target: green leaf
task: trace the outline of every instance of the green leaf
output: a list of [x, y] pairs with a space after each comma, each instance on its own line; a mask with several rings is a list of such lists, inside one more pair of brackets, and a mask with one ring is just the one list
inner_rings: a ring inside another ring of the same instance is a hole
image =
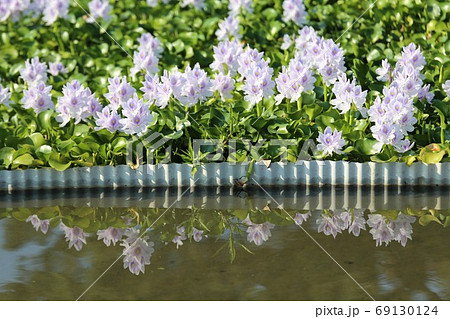
[[70, 167], [71, 163], [70, 161], [62, 157], [58, 154], [56, 153], [52, 153], [48, 161], [50, 166], [55, 169], [59, 171], [63, 171]]
[[427, 214], [420, 217], [419, 222], [420, 225], [425, 226], [429, 224], [429, 223], [433, 221], [437, 223], [442, 224], [442, 222], [436, 217], [430, 214]]
[[380, 152], [381, 150], [380, 144], [377, 140], [373, 139], [365, 138], [366, 139], [359, 140], [355, 142], [355, 150], [359, 153], [365, 155], [374, 155]]
[[33, 156], [27, 153], [27, 154], [22, 155], [14, 159], [12, 163], [15, 166], [30, 166], [33, 162], [34, 159]]

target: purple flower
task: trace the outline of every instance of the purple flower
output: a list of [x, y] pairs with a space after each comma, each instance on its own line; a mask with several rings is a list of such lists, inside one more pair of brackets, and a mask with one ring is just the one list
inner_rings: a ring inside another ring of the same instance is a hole
[[56, 107], [56, 111], [60, 114], [55, 119], [60, 122], [61, 126], [65, 126], [70, 120], [70, 119], [74, 119], [76, 124], [85, 119], [90, 113], [89, 109], [91, 100], [93, 97], [91, 91], [87, 88], [80, 84], [80, 82], [76, 80], [66, 84], [63, 88], [63, 96], [58, 98], [58, 102]]
[[311, 216], [311, 212], [307, 212], [309, 213], [296, 213], [294, 220], [295, 224], [301, 226], [303, 222], [307, 221], [307, 219]]
[[391, 80], [391, 72], [392, 68], [387, 59], [383, 59], [385, 60], [382, 60], [382, 67], [378, 68], [377, 68], [376, 72], [378, 75], [377, 80], [379, 81], [386, 82]]
[[50, 220], [46, 219], [47, 220], [41, 220], [36, 216], [38, 215], [33, 215], [29, 217], [28, 217], [26, 221], [27, 222], [31, 222], [32, 225], [36, 231], [42, 230], [40, 231], [44, 234], [46, 234], [48, 232]]
[[160, 85], [159, 80], [157, 75], [146, 74], [145, 76], [145, 80], [146, 81], [142, 82], [143, 86], [140, 90], [145, 93], [144, 94], [144, 98], [150, 102], [151, 104], [154, 103], [157, 97], [158, 91], [158, 86]]
[[234, 85], [235, 81], [229, 75], [225, 75], [222, 73], [218, 73], [212, 83], [212, 90], [215, 91], [219, 92], [220, 95], [222, 100], [228, 99], [232, 97], [232, 92], [234, 88]]
[[159, 39], [155, 37], [150, 33], [145, 33], [138, 39], [139, 45], [138, 51], [144, 51], [155, 56], [155, 57], [160, 58], [161, 54], [163, 51], [163, 47]]
[[360, 210], [356, 211], [356, 209], [353, 213], [353, 215], [351, 223], [348, 228], [348, 232], [353, 234], [354, 236], [358, 237], [361, 229], [365, 230], [366, 229], [365, 225], [366, 221], [364, 217], [364, 212]]
[[332, 217], [326, 216], [325, 214], [321, 214], [320, 218], [315, 222], [319, 225], [318, 228], [318, 233], [323, 232], [325, 235], [330, 236], [328, 235], [333, 235], [334, 239], [336, 237], [338, 232], [340, 233], [341, 231], [335, 223], [335, 222]]
[[283, 42], [281, 46], [282, 51], [283, 50], [287, 50], [292, 46], [293, 42], [291, 38], [288, 34], [284, 34], [283, 38]]
[[[227, 40], [223, 42], [220, 42], [217, 46], [213, 47], [214, 55], [213, 53], [214, 61], [210, 66], [212, 70], [219, 71], [223, 73], [228, 73], [232, 76], [236, 73], [240, 65], [238, 60], [242, 52], [242, 45], [236, 40], [231, 41]], [[250, 64], [250, 57], [247, 63]]]
[[258, 246], [262, 245], [264, 242], [268, 240], [271, 235], [271, 231], [269, 231], [275, 227], [276, 226], [268, 222], [266, 222], [262, 224], [257, 224], [253, 223], [248, 217], [242, 222], [248, 226], [248, 227], [246, 231], [248, 233], [247, 238], [248, 242], [253, 242]]
[[76, 226], [72, 228], [68, 227], [62, 223], [60, 225], [61, 231], [62, 229], [65, 233], [66, 242], [67, 240], [69, 243], [69, 249], [73, 246], [79, 252], [82, 248], [83, 244], [87, 244], [86, 241], [86, 236], [83, 230], [80, 228]]
[[345, 74], [343, 74], [334, 85], [333, 90], [335, 97], [330, 103], [343, 114], [348, 112], [351, 108], [352, 102], [364, 117], [366, 113], [366, 110], [363, 106], [365, 102], [367, 94], [367, 91], [362, 91], [361, 86], [357, 85], [355, 79], [351, 82], [347, 78]]
[[108, 227], [107, 229], [97, 231], [98, 239], [98, 240], [102, 240], [102, 238], [105, 245], [109, 247], [111, 243], [115, 246], [116, 243], [121, 240], [123, 235], [124, 235], [125, 231], [124, 229], [116, 228], [112, 227]]
[[383, 244], [383, 242], [387, 246], [394, 237], [394, 233], [393, 229], [392, 229], [384, 216], [380, 214], [370, 214], [368, 219], [367, 224], [371, 227], [370, 232], [372, 234], [373, 238], [376, 242], [377, 247]]
[[228, 6], [231, 15], [235, 15], [235, 16], [239, 14], [242, 7], [242, 10], [251, 13], [253, 12], [252, 4], [252, 0], [230, 0], [229, 2], [229, 6]]
[[108, 93], [103, 96], [110, 102], [110, 107], [114, 110], [118, 110], [120, 106], [122, 106], [134, 95], [136, 91], [127, 81], [125, 76], [121, 79], [118, 77], [110, 78], [109, 80]]
[[195, 240], [193, 241], [199, 242], [201, 241], [203, 232], [202, 230], [199, 230], [194, 227], [193, 229], [192, 238]]
[[[149, 265], [151, 256], [154, 251], [154, 242], [148, 242], [148, 236], [138, 237], [138, 232], [136, 235], [136, 231], [131, 231], [132, 236], [124, 240], [121, 245], [124, 247], [123, 253], [124, 259], [124, 269], [128, 268], [131, 273], [138, 275], [145, 272], [145, 265]], [[130, 232], [126, 232], [125, 235], [130, 234]]]
[[11, 17], [13, 21], [17, 21], [20, 17], [20, 14], [27, 10], [30, 5], [30, 0], [2, 0], [4, 1], [0, 1], [0, 21], [5, 21], [10, 17]]
[[38, 82], [44, 82], [44, 84], [47, 80], [47, 65], [44, 63], [40, 62], [38, 57], [34, 57], [34, 58], [25, 62], [25, 66], [24, 68], [20, 70], [21, 78], [30, 85], [30, 84]]
[[66, 74], [68, 71], [65, 67], [61, 62], [57, 62], [53, 63], [50, 63], [49, 66], [49, 71], [48, 71], [51, 75], [56, 76], [60, 74]]
[[120, 119], [121, 129], [124, 132], [128, 134], [136, 134], [139, 136], [143, 135], [146, 132], [149, 125], [153, 118], [149, 110], [149, 105], [144, 102], [143, 100], [139, 100], [136, 94], [124, 105], [122, 113], [125, 117], [122, 119]]
[[284, 0], [283, 3], [283, 21], [286, 22], [293, 21], [296, 25], [300, 26], [306, 23], [306, 9], [303, 0]]
[[335, 128], [334, 133], [330, 127], [327, 127], [323, 133], [319, 132], [319, 135], [317, 139], [318, 143], [317, 149], [322, 152], [323, 156], [331, 155], [334, 153], [341, 154], [341, 148], [345, 145], [345, 141], [342, 137], [342, 132], [338, 132]]
[[448, 98], [450, 98], [450, 80], [447, 80], [442, 86], [443, 89]]
[[205, 2], [205, 0], [183, 0], [183, 1], [181, 4], [182, 8], [183, 7], [191, 5], [198, 10], [201, 10], [205, 8], [206, 7]]
[[180, 248], [178, 247], [183, 245], [183, 241], [187, 239], [185, 232], [185, 227], [183, 226], [179, 227], [178, 227], [176, 231], [177, 231], [177, 235], [173, 238], [172, 242], [176, 244], [176, 249]]
[[419, 89], [418, 95], [418, 99], [423, 102], [423, 100], [425, 100], [430, 104], [431, 104], [434, 98], [434, 93], [430, 92], [430, 84], [426, 85], [423, 86], [423, 87]]
[[240, 28], [239, 19], [238, 17], [231, 15], [228, 16], [228, 17], [219, 23], [219, 28], [215, 33], [219, 41], [222, 41], [231, 39], [231, 38], [239, 40], [242, 37], [239, 33]]
[[8, 107], [10, 106], [10, 103], [11, 93], [9, 90], [9, 88], [3, 87], [1, 83], [0, 84], [0, 105], [4, 105]]
[[100, 18], [108, 22], [111, 18], [110, 13], [112, 8], [109, 3], [109, 0], [93, 0], [88, 3], [89, 10], [91, 15], [86, 21], [89, 23], [93, 23], [98, 19]]
[[52, 24], [59, 18], [64, 18], [68, 15], [68, 11], [70, 4], [70, 0], [48, 0], [45, 5], [44, 7], [43, 14], [43, 20], [47, 23], [45, 24], [50, 25]]
[[141, 50], [142, 51], [135, 52], [134, 55], [133, 59], [134, 63], [134, 67], [130, 69], [130, 75], [133, 76], [135, 75], [143, 69], [146, 73], [155, 74], [159, 71], [158, 65], [159, 61], [158, 57], [153, 54], [153, 52], [152, 52]]
[[97, 112], [96, 125], [95, 130], [97, 130], [106, 129], [112, 133], [118, 130], [122, 130], [121, 118], [118, 114], [116, 110], [112, 110], [108, 107], [104, 107], [102, 111], [103, 112]]
[[44, 82], [40, 81], [41, 82], [36, 82], [30, 86], [28, 90], [24, 90], [23, 97], [21, 101], [23, 108], [28, 109], [33, 109], [37, 115], [38, 114], [43, 111], [49, 109], [54, 109], [54, 105], [51, 98], [51, 94], [52, 86], [46, 86]]

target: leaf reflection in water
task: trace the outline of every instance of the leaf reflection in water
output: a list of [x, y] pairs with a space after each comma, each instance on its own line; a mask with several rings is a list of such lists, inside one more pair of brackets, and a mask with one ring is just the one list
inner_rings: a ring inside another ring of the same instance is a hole
[[[35, 230], [46, 234], [50, 228], [62, 230], [69, 247], [79, 251], [88, 243], [87, 239], [93, 234], [108, 247], [118, 244], [123, 247], [123, 267], [136, 275], [145, 272], [145, 267], [149, 265], [157, 243], [172, 244], [174, 248], [179, 249], [187, 242], [199, 242], [208, 237], [218, 240], [227, 240], [219, 251], [228, 246], [231, 262], [236, 257], [235, 245], [249, 253], [253, 252], [242, 242], [246, 240], [248, 245], [260, 246], [270, 239], [275, 226], [301, 225], [307, 223], [315, 226], [318, 232], [335, 238], [345, 231], [357, 237], [364, 231], [369, 231], [377, 247], [396, 241], [404, 247], [412, 237], [413, 230], [412, 225], [417, 221], [424, 226], [433, 221], [446, 227], [448, 223], [450, 211], [422, 210], [405, 209], [401, 211], [390, 210], [382, 211], [375, 211], [356, 209], [334, 211], [327, 209], [320, 211], [294, 211], [295, 217], [293, 221], [280, 209], [227, 210], [187, 209], [172, 209], [172, 213], [164, 215], [154, 226], [152, 222], [160, 215], [161, 211], [156, 208], [105, 208], [52, 206], [36, 209], [21, 208], [17, 210], [9, 208], [0, 212], [3, 219], [13, 217], [21, 221], [30, 223]], [[309, 218], [314, 215], [314, 219]]]

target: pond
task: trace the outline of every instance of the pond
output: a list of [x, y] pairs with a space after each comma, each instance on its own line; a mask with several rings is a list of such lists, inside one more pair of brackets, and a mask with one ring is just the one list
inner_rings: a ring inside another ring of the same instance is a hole
[[446, 227], [450, 222], [450, 194], [449, 190], [431, 189], [319, 188], [277, 189], [251, 189], [148, 189], [66, 191], [62, 192], [3, 194], [0, 198], [0, 300], [320, 300], [448, 300], [450, 296], [450, 233]]

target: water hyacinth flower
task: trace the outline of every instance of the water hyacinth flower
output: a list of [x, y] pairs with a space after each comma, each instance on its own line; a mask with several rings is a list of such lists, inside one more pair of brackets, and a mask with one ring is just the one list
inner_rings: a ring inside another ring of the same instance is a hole
[[367, 91], [362, 91], [361, 86], [357, 85], [355, 79], [351, 82], [347, 78], [345, 74], [339, 77], [332, 90], [335, 96], [335, 98], [330, 101], [334, 108], [340, 111], [341, 114], [347, 113], [351, 108], [352, 104], [356, 105], [357, 110], [364, 116], [366, 115], [366, 110], [363, 106], [365, 102], [367, 94]]
[[129, 99], [133, 97], [136, 91], [127, 80], [125, 76], [121, 78], [120, 77], [116, 77], [108, 79], [109, 83], [108, 88], [108, 92], [104, 96], [110, 103], [109, 107], [113, 110], [117, 111], [120, 107], [124, 105]]
[[152, 54], [158, 58], [160, 58], [161, 55], [163, 51], [163, 47], [159, 39], [151, 34], [152, 33], [145, 33], [138, 39], [139, 45], [138, 51], [144, 51]]
[[275, 225], [268, 222], [266, 222], [262, 224], [256, 224], [251, 221], [249, 217], [248, 217], [242, 222], [248, 226], [248, 227], [246, 231], [248, 233], [247, 238], [247, 239], [250, 243], [253, 242], [258, 246], [262, 245], [264, 242], [268, 240], [271, 235], [271, 231], [269, 231], [275, 227]]
[[366, 231], [366, 221], [364, 217], [364, 212], [361, 210], [354, 210], [351, 222], [348, 227], [348, 232], [353, 234], [354, 236], [358, 237], [360, 233], [361, 229]]
[[318, 233], [322, 232], [327, 236], [331, 235], [335, 238], [336, 237], [338, 232], [341, 233], [340, 229], [336, 224], [332, 217], [321, 214], [321, 215], [316, 221], [316, 222], [319, 226], [318, 227]]
[[143, 69], [146, 73], [155, 74], [157, 73], [159, 69], [158, 66], [159, 60], [157, 56], [152, 53], [154, 52], [141, 50], [139, 51], [134, 53], [133, 60], [134, 64], [133, 68], [130, 69], [130, 75], [133, 76], [135, 75]]
[[239, 19], [238, 17], [233, 15], [229, 15], [228, 17], [223, 20], [219, 23], [219, 28], [216, 32], [215, 34], [217, 37], [219, 41], [223, 41], [233, 39], [239, 40], [242, 37], [239, 32], [240, 28]]
[[50, 25], [52, 24], [59, 18], [63, 18], [67, 17], [70, 4], [70, 0], [47, 0], [44, 7], [43, 12], [43, 20], [47, 23], [45, 24]]
[[39, 230], [44, 234], [46, 234], [48, 231], [50, 224], [50, 220], [46, 219], [47, 220], [40, 220], [37, 215], [30, 215], [26, 220], [26, 222], [31, 222], [32, 225], [36, 231], [40, 231]]
[[54, 105], [51, 98], [51, 94], [52, 86], [46, 86], [44, 82], [40, 81], [33, 84], [28, 89], [23, 91], [23, 98], [21, 99], [22, 107], [26, 109], [33, 109], [36, 114], [37, 114], [48, 109], [54, 109]]
[[370, 214], [368, 219], [367, 224], [371, 227], [370, 232], [372, 234], [373, 238], [376, 242], [376, 247], [380, 246], [384, 243], [387, 246], [394, 237], [394, 232], [390, 226], [388, 222], [384, 216], [380, 214]]
[[294, 43], [291, 38], [288, 34], [284, 34], [283, 37], [283, 42], [281, 46], [281, 49], [284, 50], [288, 50], [292, 45]]
[[405, 247], [408, 239], [411, 240], [412, 238], [411, 236], [413, 232], [411, 224], [412, 224], [416, 221], [416, 217], [404, 214], [400, 212], [395, 220], [391, 222], [391, 229], [392, 227], [394, 233], [393, 240], [397, 241], [398, 242], [404, 247]]
[[6, 21], [10, 17], [13, 21], [17, 21], [20, 17], [21, 13], [22, 13], [27, 10], [30, 5], [30, 0], [2, 0], [4, 1], [0, 1], [0, 22]]
[[287, 22], [292, 21], [297, 25], [300, 26], [306, 23], [306, 15], [307, 15], [305, 6], [303, 2], [303, 0], [284, 0], [282, 5], [283, 9], [283, 21], [287, 23]]
[[238, 71], [244, 79], [244, 84], [242, 88], [244, 92], [244, 99], [252, 106], [260, 102], [264, 98], [268, 98], [273, 95], [274, 91], [275, 83], [272, 79], [273, 69], [268, 66], [269, 62], [263, 59], [263, 52], [259, 52], [255, 49], [248, 47], [238, 58], [239, 67]]
[[[1, 83], [0, 84], [0, 105], [4, 105], [8, 107], [10, 106], [10, 103], [11, 93], [9, 90], [9, 88], [3, 87]], [[0, 79], [1, 81], [1, 77]]]
[[126, 230], [122, 229], [113, 227], [108, 227], [107, 229], [99, 230], [97, 232], [98, 240], [103, 240], [104, 244], [109, 247], [111, 243], [115, 246], [116, 243], [121, 240]]
[[246, 11], [250, 13], [254, 12], [253, 11], [252, 4], [252, 0], [229, 0], [229, 4], [228, 6], [231, 15], [238, 15], [241, 11]]
[[158, 91], [158, 86], [160, 86], [159, 79], [157, 75], [146, 74], [145, 77], [145, 81], [141, 83], [143, 86], [139, 89], [144, 93], [143, 97], [151, 104], [156, 100]]
[[296, 213], [294, 220], [295, 224], [299, 226], [302, 225], [303, 222], [307, 221], [307, 219], [311, 216], [311, 212], [307, 212], [309, 213]]
[[90, 15], [86, 21], [89, 23], [93, 23], [100, 18], [108, 22], [111, 18], [110, 13], [112, 8], [109, 3], [109, 0], [93, 0], [88, 3], [88, 4]]
[[176, 244], [176, 249], [180, 248], [178, 247], [183, 245], [183, 241], [187, 239], [185, 231], [185, 227], [183, 226], [179, 227], [177, 227], [177, 231], [176, 229], [177, 235], [173, 238], [172, 242]]
[[114, 132], [122, 129], [121, 119], [122, 119], [120, 115], [118, 114], [116, 110], [111, 110], [110, 108], [106, 106], [101, 112], [97, 112], [96, 121], [96, 125], [95, 130], [97, 130], [106, 129], [112, 133]]
[[418, 100], [420, 100], [422, 102], [426, 101], [427, 103], [431, 104], [434, 98], [434, 93], [430, 92], [430, 84], [426, 84], [428, 85], [424, 85], [423, 87], [419, 89], [418, 96]]
[[301, 59], [300, 60], [297, 55], [295, 58], [291, 60], [287, 69], [283, 66], [281, 71], [275, 81], [277, 85], [277, 89], [279, 93], [275, 98], [277, 104], [279, 104], [286, 98], [293, 102], [297, 101], [301, 96], [303, 92], [308, 92], [314, 90], [314, 84], [316, 80], [312, 73], [311, 69], [304, 64]]
[[[134, 235], [121, 243], [124, 248], [123, 252], [124, 258], [124, 269], [128, 268], [131, 273], [138, 275], [141, 273], [145, 273], [145, 265], [149, 265], [151, 256], [154, 251], [154, 242], [148, 242], [148, 236], [133, 238], [136, 236]], [[136, 233], [134, 231], [132, 234]]]
[[222, 73], [218, 73], [215, 77], [215, 78], [212, 82], [212, 90], [219, 93], [221, 97], [222, 101], [227, 99], [232, 98], [232, 90], [233, 92], [235, 85], [234, 87], [235, 81], [229, 75], [225, 75]]
[[72, 246], [73, 247], [79, 252], [82, 248], [83, 244], [87, 244], [86, 239], [86, 235], [82, 229], [76, 226], [72, 228], [68, 227], [62, 223], [60, 225], [60, 229], [64, 231], [66, 240], [67, 241], [69, 242], [69, 250]]
[[420, 101], [425, 99], [430, 103], [434, 97], [434, 93], [429, 92], [429, 85], [422, 86], [423, 75], [421, 74], [425, 61], [419, 47], [418, 49], [413, 43], [403, 48], [402, 58], [398, 61], [392, 74], [392, 82], [389, 86], [385, 86], [383, 90], [384, 99], [382, 101], [378, 96], [368, 111], [370, 120], [376, 124], [370, 128], [375, 139], [377, 139], [380, 145], [379, 150], [384, 144], [392, 145], [398, 152], [403, 153], [411, 149], [414, 144], [407, 139], [408, 134], [413, 131], [417, 120], [414, 115], [416, 110], [413, 105], [413, 99], [417, 97]]
[[95, 99], [95, 97], [91, 92], [89, 88], [85, 88], [79, 81], [74, 80], [65, 85], [62, 90], [63, 96], [58, 98], [56, 109], [58, 113], [56, 120], [61, 123], [61, 127], [65, 126], [71, 119], [74, 119], [76, 124], [85, 119], [92, 114], [90, 110], [91, 104], [92, 99]]
[[121, 119], [120, 118], [121, 130], [128, 134], [135, 134], [139, 136], [143, 135], [146, 132], [149, 125], [153, 118], [149, 110], [149, 105], [142, 100], [138, 99], [137, 93], [134, 97], [127, 101], [127, 102], [123, 107], [122, 113], [125, 117]]
[[[230, 74], [230, 76], [234, 76], [240, 67], [240, 64], [238, 60], [240, 56], [243, 51], [242, 46], [235, 38], [233, 41], [226, 40], [213, 47], [213, 55], [214, 61], [210, 66], [212, 70]], [[248, 66], [251, 63], [250, 58], [248, 58]]]
[[32, 84], [40, 81], [45, 83], [47, 80], [47, 65], [44, 63], [40, 62], [38, 57], [33, 57], [35, 58], [30, 59], [25, 62], [25, 67], [20, 70], [20, 75], [23, 80], [28, 84]]
[[382, 60], [382, 65], [381, 67], [376, 69], [376, 72], [378, 76], [376, 80], [384, 82], [391, 81], [391, 74], [392, 68], [387, 59], [383, 59], [385, 60]]
[[50, 63], [48, 73], [49, 73], [54, 76], [58, 76], [60, 74], [66, 74], [68, 71], [66, 67], [60, 62], [56, 62], [54, 63]]
[[201, 10], [205, 8], [206, 7], [205, 0], [183, 0], [183, 2], [181, 4], [182, 7], [185, 7], [191, 5], [198, 10]]
[[202, 240], [202, 236], [204, 231], [198, 229], [194, 227], [193, 230], [192, 234], [192, 238], [193, 238], [195, 242], [200, 242]]
[[383, 243], [387, 246], [392, 239], [400, 243], [403, 247], [406, 246], [407, 240], [413, 239], [411, 237], [412, 232], [413, 232], [411, 224], [415, 222], [416, 218], [412, 216], [407, 215], [400, 212], [395, 220], [389, 221], [385, 216], [378, 214], [371, 214], [367, 223], [372, 228], [370, 232], [373, 236], [374, 240], [376, 240], [376, 246], [382, 245]]
[[450, 98], [450, 80], [447, 80], [442, 86], [443, 89], [448, 98]]
[[317, 139], [318, 143], [317, 147], [319, 151], [321, 151], [323, 156], [332, 155], [333, 153], [342, 154], [341, 150], [345, 144], [345, 140], [342, 137], [342, 132], [340, 132], [335, 129], [334, 131], [328, 126], [323, 133], [319, 132], [319, 135]]
[[177, 99], [185, 106], [191, 106], [196, 104], [196, 103], [205, 101], [207, 98], [211, 97], [213, 93], [211, 89], [212, 88], [212, 84], [205, 71], [201, 69], [198, 63], [196, 63], [193, 69], [188, 65], [185, 70], [185, 82], [183, 86], [181, 92], [181, 96]]

